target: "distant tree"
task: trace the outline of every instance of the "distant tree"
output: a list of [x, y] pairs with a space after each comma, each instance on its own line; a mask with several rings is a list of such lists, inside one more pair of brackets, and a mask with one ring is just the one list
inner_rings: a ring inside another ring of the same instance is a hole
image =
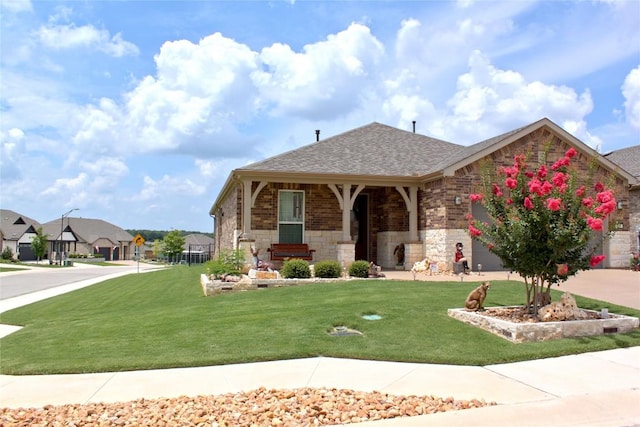
[[31, 243], [31, 247], [35, 254], [37, 258], [38, 263], [43, 257], [45, 252], [48, 239], [48, 235], [43, 233], [42, 227], [39, 227], [36, 231], [36, 236], [33, 237]]
[[161, 240], [155, 240], [153, 243], [153, 254], [156, 259], [157, 259], [159, 254], [163, 253], [163, 241]]
[[184, 238], [181, 234], [179, 230], [172, 230], [164, 237], [163, 242], [163, 252], [167, 257], [170, 261], [175, 261], [178, 255], [182, 253], [185, 242]]

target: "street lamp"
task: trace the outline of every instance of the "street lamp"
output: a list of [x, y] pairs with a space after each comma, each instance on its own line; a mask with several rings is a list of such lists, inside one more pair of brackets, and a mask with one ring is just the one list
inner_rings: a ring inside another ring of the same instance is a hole
[[62, 213], [61, 220], [61, 228], [59, 244], [59, 256], [60, 264], [58, 265], [62, 266], [62, 260], [63, 262], [62, 255], [62, 244], [63, 226], [64, 218], [68, 216], [71, 212], [78, 210], [80, 209], [78, 208], [74, 208], [63, 214]]

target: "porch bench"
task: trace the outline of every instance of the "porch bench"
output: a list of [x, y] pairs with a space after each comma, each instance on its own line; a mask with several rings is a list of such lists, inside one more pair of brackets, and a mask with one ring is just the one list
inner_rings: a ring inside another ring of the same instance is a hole
[[308, 244], [304, 243], [299, 244], [283, 243], [272, 243], [268, 249], [270, 253], [270, 259], [273, 261], [282, 261], [290, 258], [294, 258], [306, 260], [312, 260], [315, 250], [309, 249]]

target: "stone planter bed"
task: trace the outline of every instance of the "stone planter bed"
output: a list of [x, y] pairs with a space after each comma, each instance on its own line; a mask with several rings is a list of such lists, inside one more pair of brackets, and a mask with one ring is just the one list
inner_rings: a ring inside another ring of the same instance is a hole
[[[571, 337], [591, 336], [629, 332], [639, 327], [640, 320], [636, 317], [614, 314], [608, 314], [608, 318], [600, 318], [600, 312], [589, 310], [583, 310], [588, 318], [584, 320], [573, 320], [550, 322], [521, 321], [519, 322], [500, 319], [481, 312], [467, 311], [462, 308], [448, 309], [448, 316], [485, 330], [515, 343], [543, 341]], [[520, 309], [523, 307], [511, 307], [515, 309]]]
[[205, 296], [211, 296], [230, 291], [243, 291], [270, 288], [289, 286], [295, 286], [303, 284], [322, 283], [334, 283], [343, 282], [346, 280], [358, 280], [356, 279], [346, 279], [342, 278], [330, 279], [313, 278], [307, 279], [286, 279], [280, 278], [274, 279], [258, 278], [252, 279], [245, 276], [239, 282], [227, 282], [219, 280], [210, 280], [206, 274], [201, 274], [201, 284], [203, 292]]

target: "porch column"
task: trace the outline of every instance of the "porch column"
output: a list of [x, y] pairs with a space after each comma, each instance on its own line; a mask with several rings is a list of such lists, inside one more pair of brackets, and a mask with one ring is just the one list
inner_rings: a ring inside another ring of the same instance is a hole
[[351, 195], [351, 184], [343, 184], [342, 199], [342, 241], [344, 242], [351, 241], [352, 238], [350, 232], [351, 225], [350, 222], [351, 200], [350, 193]]
[[417, 186], [412, 186], [409, 188], [410, 192], [410, 196], [409, 219], [409, 239], [411, 242], [415, 242], [419, 240], [418, 231], [418, 204], [417, 200], [418, 188]]
[[252, 196], [251, 192], [252, 182], [251, 180], [244, 180], [243, 183], [243, 196], [242, 194], [243, 202], [243, 215], [242, 224], [243, 222], [242, 232], [245, 236], [249, 236], [251, 233], [251, 220]]
[[417, 201], [418, 187], [416, 186], [410, 186], [408, 196], [404, 186], [395, 186], [396, 189], [404, 199], [407, 209], [409, 213], [409, 241], [414, 242], [419, 241], [418, 232], [418, 205]]

